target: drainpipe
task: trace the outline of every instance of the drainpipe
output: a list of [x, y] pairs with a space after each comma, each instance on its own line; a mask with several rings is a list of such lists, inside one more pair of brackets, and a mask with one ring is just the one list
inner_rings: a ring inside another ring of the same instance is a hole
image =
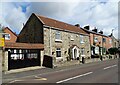
[[56, 67], [55, 66], [55, 59], [52, 55], [52, 48], [51, 35], [51, 27], [49, 27], [50, 29], [49, 35], [50, 43], [50, 53], [49, 53], [52, 58], [52, 66], [53, 64], [52, 68]]
[[50, 42], [50, 56], [52, 56], [52, 48], [51, 37], [51, 26], [50, 28], [50, 32], [49, 36]]

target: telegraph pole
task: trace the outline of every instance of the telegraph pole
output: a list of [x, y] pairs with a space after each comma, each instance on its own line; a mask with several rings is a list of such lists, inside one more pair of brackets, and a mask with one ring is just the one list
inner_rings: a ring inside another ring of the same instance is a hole
[[[0, 84], [2, 84], [2, 47], [0, 45]], [[0, 39], [2, 38], [2, 34], [0, 32]], [[0, 41], [0, 42], [1, 42], [2, 41]]]

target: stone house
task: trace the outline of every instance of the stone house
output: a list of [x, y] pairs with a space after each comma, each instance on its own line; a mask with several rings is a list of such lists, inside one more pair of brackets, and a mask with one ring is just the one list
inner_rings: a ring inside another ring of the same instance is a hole
[[89, 32], [90, 38], [91, 51], [91, 55], [93, 55], [97, 54], [98, 55], [102, 55], [106, 54], [106, 50], [107, 52], [109, 48], [112, 47], [112, 41], [111, 37], [104, 35], [103, 36], [103, 31], [98, 32], [98, 31], [95, 27], [91, 32], [90, 27], [91, 26], [85, 26], [84, 28], [84, 32], [85, 30], [88, 34]]
[[54, 57], [54, 62], [64, 62], [64, 61], [77, 59], [79, 56], [87, 58], [90, 57], [90, 46], [89, 35], [85, 31], [81, 29], [81, 27], [71, 25], [60, 21], [49, 18], [42, 16], [37, 15], [33, 13], [28, 20], [21, 31], [18, 37], [17, 42], [26, 43], [39, 43], [44, 44], [44, 55], [49, 55], [53, 57]]

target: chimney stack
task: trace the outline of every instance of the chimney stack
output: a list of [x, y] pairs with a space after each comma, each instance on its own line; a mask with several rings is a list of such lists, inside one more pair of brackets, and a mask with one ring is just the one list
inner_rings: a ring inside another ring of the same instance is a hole
[[91, 31], [93, 31], [97, 33], [97, 29], [95, 28]]
[[103, 31], [98, 32], [101, 34], [103, 34]]
[[78, 24], [74, 25], [77, 27], [80, 27], [80, 25]]
[[85, 26], [84, 29], [89, 30], [90, 30], [90, 26]]

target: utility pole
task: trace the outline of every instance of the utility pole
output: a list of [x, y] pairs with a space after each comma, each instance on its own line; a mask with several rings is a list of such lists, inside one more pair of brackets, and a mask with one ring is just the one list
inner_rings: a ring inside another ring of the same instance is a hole
[[117, 28], [113, 28], [112, 31], [112, 37], [113, 35], [113, 31]]
[[[2, 47], [0, 47], [0, 84], [2, 84]], [[0, 32], [0, 40], [2, 38], [2, 34]]]
[[114, 29], [112, 29], [112, 35], [113, 37], [113, 33]]

